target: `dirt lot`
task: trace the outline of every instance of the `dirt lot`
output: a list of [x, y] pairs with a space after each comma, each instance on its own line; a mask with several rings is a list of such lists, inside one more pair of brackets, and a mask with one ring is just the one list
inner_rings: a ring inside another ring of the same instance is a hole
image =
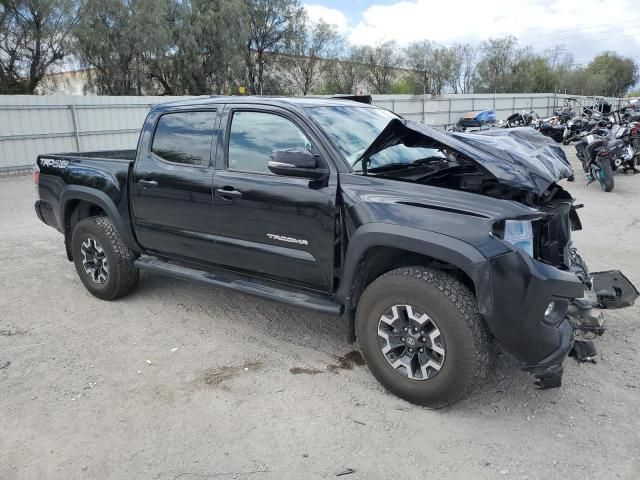
[[[29, 177], [0, 178], [0, 368], [0, 396], [0, 479], [146, 478], [192, 480], [210, 478], [267, 479], [340, 478], [571, 479], [640, 479], [640, 331], [637, 307], [608, 313], [609, 330], [598, 342], [598, 364], [581, 365], [567, 360], [563, 388], [539, 392], [511, 358], [503, 357], [487, 385], [467, 400], [447, 410], [435, 411], [415, 407], [385, 392], [351, 352], [341, 321], [198, 285], [144, 273], [136, 293], [112, 303], [98, 301], [83, 288], [71, 263], [65, 260], [62, 235], [38, 221], [32, 208], [36, 193]], [[568, 188], [586, 207], [580, 211], [586, 229], [573, 237], [592, 270], [622, 268], [636, 284], [640, 284], [638, 191], [640, 179], [617, 174], [615, 191], [606, 195], [595, 185], [586, 186], [581, 176]]]

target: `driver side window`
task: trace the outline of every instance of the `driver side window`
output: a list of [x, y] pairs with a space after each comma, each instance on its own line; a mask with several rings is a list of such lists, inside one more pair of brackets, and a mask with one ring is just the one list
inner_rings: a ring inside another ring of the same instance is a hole
[[296, 148], [304, 148], [311, 150], [311, 143], [303, 132], [291, 121], [281, 116], [266, 112], [244, 111], [238, 111], [233, 113], [229, 135], [228, 148], [228, 169], [237, 171], [266, 174], [271, 174], [267, 166], [269, 157], [273, 150]]

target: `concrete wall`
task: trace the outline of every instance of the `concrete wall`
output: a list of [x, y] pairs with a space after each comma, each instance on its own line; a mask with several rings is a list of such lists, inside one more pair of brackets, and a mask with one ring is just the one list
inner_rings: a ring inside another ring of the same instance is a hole
[[[130, 149], [136, 147], [139, 132], [149, 108], [155, 104], [191, 97], [162, 97], [55, 96], [0, 96], [0, 174], [25, 170], [32, 166], [38, 154], [113, 149]], [[398, 95], [374, 95], [374, 104], [391, 110], [408, 119], [438, 126], [442, 126], [456, 123], [462, 114], [470, 110], [496, 109], [498, 120], [503, 119], [515, 111], [533, 109], [542, 117], [552, 115], [555, 106], [562, 105], [566, 96], [551, 94], [479, 94], [475, 95], [450, 95], [441, 97]], [[595, 99], [587, 97], [576, 97], [584, 105], [592, 104]], [[616, 109], [622, 99], [610, 99]]]

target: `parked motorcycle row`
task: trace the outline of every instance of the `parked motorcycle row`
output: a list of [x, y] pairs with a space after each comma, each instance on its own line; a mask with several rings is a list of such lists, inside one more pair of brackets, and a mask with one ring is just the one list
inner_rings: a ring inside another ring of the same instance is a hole
[[589, 183], [597, 181], [606, 193], [614, 189], [614, 172], [619, 169], [626, 174], [634, 174], [640, 172], [636, 167], [640, 162], [640, 113], [633, 108], [626, 108], [612, 112], [602, 108], [592, 107], [582, 107], [577, 111], [572, 105], [566, 105], [556, 111], [554, 116], [541, 120], [534, 111], [525, 111], [512, 114], [505, 121], [499, 122], [502, 128], [530, 126], [559, 143], [566, 145], [575, 142], [577, 156], [581, 163], [586, 177]]

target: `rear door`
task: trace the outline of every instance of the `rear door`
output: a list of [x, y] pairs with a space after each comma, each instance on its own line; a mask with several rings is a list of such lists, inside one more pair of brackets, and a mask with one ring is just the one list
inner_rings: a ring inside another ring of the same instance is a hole
[[218, 114], [216, 109], [181, 110], [160, 112], [151, 120], [155, 125], [151, 140], [144, 146], [140, 145], [132, 179], [132, 202], [136, 234], [141, 245], [147, 250], [171, 257], [206, 262], [212, 261], [214, 254], [214, 244], [212, 210], [212, 183], [213, 179], [212, 150], [216, 145]]
[[[333, 265], [336, 213], [337, 173], [322, 151], [318, 140], [300, 118], [281, 108], [266, 106], [249, 106], [245, 105], [227, 105], [220, 121], [225, 133], [221, 135], [217, 152], [217, 167], [214, 179], [213, 214], [217, 240], [218, 262], [225, 266], [298, 285], [329, 292], [333, 285]], [[329, 178], [320, 182], [307, 179], [273, 175], [266, 166], [272, 150], [296, 147], [306, 148], [318, 155], [318, 162], [331, 170]]]

